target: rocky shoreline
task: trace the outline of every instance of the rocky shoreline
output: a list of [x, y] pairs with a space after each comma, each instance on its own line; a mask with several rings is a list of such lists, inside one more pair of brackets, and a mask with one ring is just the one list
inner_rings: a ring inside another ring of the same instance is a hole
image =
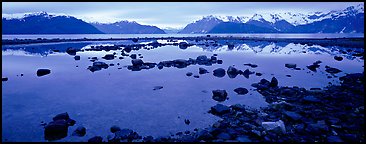
[[[142, 136], [130, 129], [122, 129], [117, 126], [112, 126], [110, 130], [111, 134], [107, 136], [97, 136], [89, 138], [88, 142], [364, 142], [364, 73], [354, 73], [339, 77], [341, 85], [330, 85], [322, 89], [318, 88], [305, 89], [296, 86], [290, 87], [278, 87], [279, 82], [274, 76], [270, 81], [263, 79], [259, 82], [251, 85], [266, 99], [270, 106], [259, 109], [253, 109], [241, 104], [236, 104], [229, 106], [223, 105], [219, 103], [212, 107], [208, 112], [221, 118], [223, 118], [207, 128], [191, 131], [179, 132], [173, 135], [162, 137]], [[65, 132], [70, 124], [70, 119], [67, 113], [56, 115], [53, 120], [58, 122], [52, 122], [45, 126], [45, 135], [54, 139], [57, 134], [51, 128], [58, 123], [61, 129], [59, 138], [66, 137]], [[73, 135], [81, 136], [85, 135], [85, 128], [79, 126], [75, 131]], [[213, 95], [219, 95], [217, 90], [213, 90]], [[53, 136], [48, 132], [53, 132]]]

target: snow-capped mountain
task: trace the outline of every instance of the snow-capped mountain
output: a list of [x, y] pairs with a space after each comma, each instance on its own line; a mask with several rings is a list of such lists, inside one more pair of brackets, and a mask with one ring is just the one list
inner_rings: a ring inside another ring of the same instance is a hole
[[[286, 12], [284, 13], [271, 13], [255, 14], [251, 17], [217, 16], [210, 15], [188, 25], [179, 33], [233, 33], [231, 32], [240, 33], [250, 32], [255, 33], [267, 32], [271, 33], [274, 32], [279, 33], [283, 32], [290, 33], [296, 32], [301, 33], [340, 33], [364, 33], [364, 19], [364, 4], [360, 4], [356, 6], [351, 6], [342, 10], [335, 10], [328, 12], [314, 12], [306, 14]], [[233, 30], [234, 26], [236, 30]]]
[[99, 30], [105, 33], [112, 34], [165, 34], [165, 32], [159, 28], [155, 26], [145, 25], [138, 24], [138, 23], [134, 21], [130, 21], [125, 20], [117, 22], [108, 24], [98, 23], [90, 23]]
[[2, 19], [2, 33], [5, 34], [99, 34], [103, 33], [118, 34], [164, 34], [165, 32], [157, 27], [156, 26], [142, 25], [134, 21], [129, 21], [123, 20], [118, 22], [106, 24], [98, 23], [88, 23], [80, 19], [75, 18], [75, 17], [63, 14], [51, 14], [42, 11], [42, 12], [29, 13], [21, 14], [3, 14]]
[[37, 13], [27, 14], [23, 16], [19, 17], [12, 17], [2, 18], [2, 33], [5, 34], [101, 34], [102, 32], [97, 29], [93, 26], [81, 20], [71, 16], [60, 16], [50, 15], [45, 12], [39, 12]]

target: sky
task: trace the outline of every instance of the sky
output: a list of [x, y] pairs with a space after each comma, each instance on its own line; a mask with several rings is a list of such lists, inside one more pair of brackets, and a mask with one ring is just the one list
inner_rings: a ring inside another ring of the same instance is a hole
[[18, 15], [26, 13], [30, 13], [44, 11], [50, 14], [60, 14], [73, 16], [88, 22], [93, 22], [110, 23], [123, 20], [135, 21], [141, 24], [152, 25], [156, 26], [160, 28], [165, 28], [169, 27], [174, 28], [180, 28], [184, 27], [188, 24], [200, 19], [204, 16], [212, 15], [223, 16], [247, 16], [251, 17], [253, 14], [270, 13], [291, 12], [295, 13], [299, 12], [305, 14], [311, 12], [328, 12], [332, 10], [341, 10], [347, 7], [365, 3], [361, 2], [2, 2], [2, 15]]

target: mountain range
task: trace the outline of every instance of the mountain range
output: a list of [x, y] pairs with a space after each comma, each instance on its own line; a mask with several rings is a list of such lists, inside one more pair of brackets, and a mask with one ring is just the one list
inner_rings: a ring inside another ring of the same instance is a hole
[[181, 31], [178, 33], [364, 33], [364, 6], [360, 4], [358, 5], [349, 7], [343, 10], [326, 12], [315, 12], [307, 14], [297, 13], [289, 13], [291, 12], [283, 13], [261, 14], [255, 14], [251, 17], [241, 16], [243, 17], [225, 16], [206, 16], [201, 19], [189, 24]]
[[314, 12], [307, 14], [284, 12], [286, 13], [255, 14], [251, 17], [245, 16], [214, 16], [212, 15], [206, 16], [201, 19], [189, 24], [182, 29], [175, 29], [169, 28], [161, 29], [155, 26], [147, 25], [142, 25], [136, 22], [132, 22], [123, 20], [113, 23], [106, 24], [102, 23], [88, 23], [72, 16], [58, 15], [51, 15], [45, 12], [40, 12], [31, 14], [27, 14], [20, 18], [5, 18], [3, 14], [2, 23], [2, 33], [5, 34], [100, 34], [104, 33], [109, 34], [156, 34], [175, 33], [188, 34], [197, 33], [201, 34], [210, 33], [364, 33], [364, 7], [362, 3], [356, 6], [347, 7], [346, 9], [342, 10], [326, 12]]

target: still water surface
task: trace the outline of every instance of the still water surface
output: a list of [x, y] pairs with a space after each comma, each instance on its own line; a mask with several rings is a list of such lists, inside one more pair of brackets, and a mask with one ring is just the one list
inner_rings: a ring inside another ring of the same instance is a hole
[[[168, 60], [196, 58], [201, 55], [211, 56], [217, 54], [217, 58], [223, 60], [223, 64], [215, 64], [211, 66], [193, 65], [181, 69], [174, 67], [160, 69], [156, 67], [151, 69], [138, 71], [130, 71], [124, 66], [131, 65], [131, 58], [107, 60], [100, 58], [107, 54], [111, 54], [115, 52], [117, 56], [121, 56], [121, 51], [92, 51], [76, 52], [82, 58], [77, 62], [72, 56], [65, 53], [66, 48], [71, 47], [79, 49], [86, 49], [98, 45], [131, 44], [131, 41], [83, 42], [2, 46], [2, 76], [10, 79], [2, 83], [2, 141], [44, 141], [43, 134], [44, 129], [40, 125], [41, 121], [50, 122], [56, 114], [68, 112], [71, 118], [76, 120], [76, 125], [69, 127], [68, 137], [57, 141], [86, 141], [93, 136], [100, 135], [105, 139], [110, 132], [109, 128], [113, 125], [131, 129], [143, 136], [164, 136], [181, 131], [207, 127], [220, 119], [206, 112], [217, 103], [212, 98], [212, 90], [219, 89], [226, 89], [229, 99], [221, 103], [227, 105], [239, 103], [255, 108], [264, 107], [268, 105], [262, 96], [251, 87], [251, 83], [257, 83], [263, 78], [269, 80], [273, 77], [277, 78], [280, 86], [297, 86], [306, 88], [325, 87], [330, 83], [339, 84], [338, 77], [348, 73], [363, 72], [364, 60], [350, 55], [356, 51], [360, 52], [364, 49], [355, 49], [344, 47], [324, 47], [316, 45], [311, 46], [291, 43], [247, 42], [235, 41], [234, 48], [229, 48], [224, 40], [218, 42], [219, 46], [214, 46], [205, 41], [197, 42], [209, 45], [194, 45], [185, 49], [170, 45], [149, 50], [143, 49], [129, 52], [132, 54], [141, 54], [144, 62], [158, 62]], [[247, 69], [263, 74], [262, 76], [250, 75], [249, 79], [240, 75], [235, 78], [224, 77], [219, 78], [212, 75], [212, 71], [217, 68], [226, 68], [233, 66], [243, 71]], [[99, 61], [115, 65], [92, 73], [86, 68], [93, 63], [87, 58], [96, 56]], [[85, 126], [88, 133], [83, 137], [75, 137], [70, 134], [79, 126]], [[325, 65], [337, 68], [343, 71], [328, 79], [329, 74], [325, 72]], [[310, 71], [305, 67], [318, 60], [322, 61], [321, 65], [317, 72]], [[37, 78], [36, 72], [40, 68], [46, 68], [51, 69], [51, 74]], [[249, 93], [245, 95], [237, 95], [233, 90], [239, 87], [248, 88]], [[293, 70], [285, 67], [285, 63], [294, 63], [303, 70]], [[198, 67], [206, 68], [210, 73], [198, 75]], [[246, 63], [258, 64], [257, 69], [242, 65]], [[332, 58], [336, 55], [344, 57], [343, 61], [337, 61]], [[186, 76], [187, 71], [199, 76], [199, 78], [190, 77]], [[191, 123], [187, 126], [184, 122], [185, 119], [189, 119]], [[152, 90], [156, 86], [164, 86], [159, 90]], [[349, 53], [342, 54], [349, 49], [353, 50]], [[56, 48], [61, 52], [51, 52]], [[167, 41], [157, 40], [162, 43]], [[192, 40], [187, 43], [194, 43]]]

